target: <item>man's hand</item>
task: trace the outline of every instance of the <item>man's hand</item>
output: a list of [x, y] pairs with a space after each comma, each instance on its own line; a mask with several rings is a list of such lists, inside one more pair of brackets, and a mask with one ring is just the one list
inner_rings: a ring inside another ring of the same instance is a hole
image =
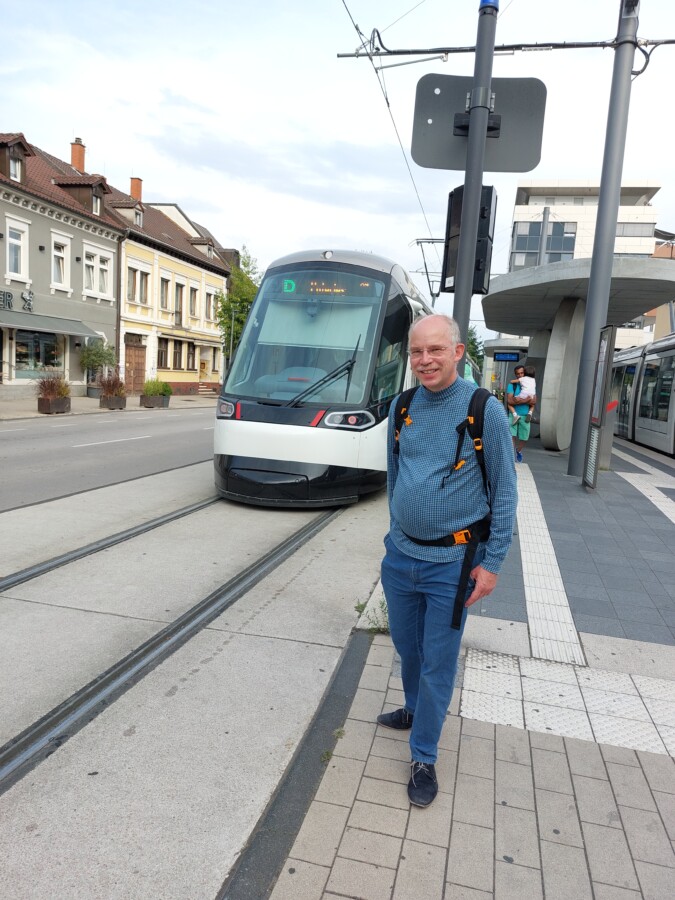
[[486, 571], [480, 564], [471, 571], [470, 576], [475, 582], [474, 589], [465, 603], [465, 607], [468, 607], [476, 602], [489, 595], [494, 589], [497, 583], [499, 575]]

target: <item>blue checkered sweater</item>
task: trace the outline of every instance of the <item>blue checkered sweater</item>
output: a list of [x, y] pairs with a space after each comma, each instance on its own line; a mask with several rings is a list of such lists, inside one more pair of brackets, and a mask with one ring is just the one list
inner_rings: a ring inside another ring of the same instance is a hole
[[[388, 425], [388, 490], [390, 517], [390, 538], [401, 552], [421, 560], [439, 562], [462, 559], [464, 546], [443, 547], [421, 546], [408, 539], [406, 534], [422, 539], [435, 539], [455, 532], [485, 517], [490, 512], [480, 470], [470, 436], [464, 434], [461, 458], [466, 462], [458, 471], [453, 470], [458, 437], [456, 427], [466, 416], [474, 385], [459, 377], [449, 387], [434, 393], [420, 385], [407, 411], [413, 423], [401, 427], [399, 454], [393, 454], [396, 400], [391, 406]], [[498, 573], [511, 543], [517, 504], [517, 485], [512, 441], [504, 408], [494, 396], [486, 404], [483, 431], [484, 456], [492, 500], [492, 517], [491, 532], [482, 566], [489, 572]]]

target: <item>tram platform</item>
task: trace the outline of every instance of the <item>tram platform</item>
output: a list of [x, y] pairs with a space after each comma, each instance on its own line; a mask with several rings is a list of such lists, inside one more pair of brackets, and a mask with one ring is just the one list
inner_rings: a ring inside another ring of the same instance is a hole
[[[376, 715], [404, 704], [400, 673], [389, 634], [376, 633], [353, 701], [315, 795], [288, 852], [271, 895], [272, 900], [327, 900], [331, 898], [455, 900], [506, 900], [524, 896], [554, 900], [671, 899], [675, 883], [675, 462], [620, 441], [615, 444], [611, 471], [600, 473], [597, 490], [588, 491], [566, 473], [567, 455], [547, 453], [532, 440], [518, 469], [520, 504], [513, 545], [494, 595], [473, 607], [466, 629], [461, 670], [441, 741], [437, 769], [440, 793], [428, 810], [409, 807], [406, 791], [409, 769], [408, 735], [376, 726]], [[383, 628], [386, 620], [379, 586], [360, 620], [361, 629]], [[224, 897], [240, 897], [236, 875]]]

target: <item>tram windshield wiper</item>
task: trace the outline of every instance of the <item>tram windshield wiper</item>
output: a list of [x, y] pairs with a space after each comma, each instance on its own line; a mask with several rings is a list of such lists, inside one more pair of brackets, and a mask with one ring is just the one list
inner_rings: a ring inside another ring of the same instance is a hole
[[292, 398], [283, 405], [287, 407], [292, 407], [313, 394], [320, 388], [330, 383], [348, 372], [349, 374], [347, 385], [347, 391], [348, 391], [351, 378], [351, 373], [356, 361], [356, 357], [360, 342], [361, 336], [360, 334], [351, 357], [343, 363], [337, 366], [317, 381]]

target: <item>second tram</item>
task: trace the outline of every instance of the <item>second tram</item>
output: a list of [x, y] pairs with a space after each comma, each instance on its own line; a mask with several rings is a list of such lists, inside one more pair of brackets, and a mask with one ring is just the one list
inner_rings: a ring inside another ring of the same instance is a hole
[[653, 343], [620, 351], [614, 354], [611, 399], [617, 401], [617, 412], [614, 429], [615, 435], [675, 456], [675, 333]]
[[283, 507], [345, 505], [386, 485], [386, 419], [392, 399], [412, 382], [407, 353], [407, 332], [414, 319], [432, 312], [409, 276], [399, 265], [379, 256], [364, 253], [328, 250], [300, 252], [276, 260], [266, 271], [244, 327], [243, 333], [217, 405], [214, 445], [215, 485], [223, 497], [251, 504]]

